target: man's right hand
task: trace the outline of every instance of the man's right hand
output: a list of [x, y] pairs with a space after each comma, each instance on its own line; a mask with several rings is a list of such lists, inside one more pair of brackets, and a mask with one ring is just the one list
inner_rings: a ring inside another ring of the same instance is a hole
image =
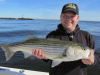
[[32, 53], [33, 55], [34, 56], [35, 56], [40, 59], [47, 59], [45, 56], [45, 55], [42, 51], [41, 49], [35, 49], [35, 51], [34, 49]]

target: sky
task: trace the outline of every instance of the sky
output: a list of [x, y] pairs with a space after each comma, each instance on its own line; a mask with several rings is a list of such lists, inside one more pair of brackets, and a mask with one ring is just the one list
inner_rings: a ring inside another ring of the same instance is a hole
[[23, 17], [26, 18], [41, 19], [55, 19], [59, 20], [60, 18], [61, 11], [63, 6], [64, 5], [68, 3], [73, 3], [77, 4], [79, 8], [79, 12], [80, 20], [91, 21], [100, 21], [100, 0], [0, 0], [0, 17], [5, 17], [9, 18], [7, 17], [14, 18], [19, 18]]

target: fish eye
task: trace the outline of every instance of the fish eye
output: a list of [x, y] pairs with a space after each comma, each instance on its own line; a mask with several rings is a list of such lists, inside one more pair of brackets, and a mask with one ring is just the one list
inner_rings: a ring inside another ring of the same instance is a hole
[[84, 50], [86, 50], [85, 47]]
[[83, 50], [85, 50], [87, 49], [82, 47]]

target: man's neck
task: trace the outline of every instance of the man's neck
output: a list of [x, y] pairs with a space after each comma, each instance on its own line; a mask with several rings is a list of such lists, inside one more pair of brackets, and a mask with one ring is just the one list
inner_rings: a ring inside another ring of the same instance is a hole
[[70, 33], [74, 31], [76, 29], [65, 29], [67, 33]]

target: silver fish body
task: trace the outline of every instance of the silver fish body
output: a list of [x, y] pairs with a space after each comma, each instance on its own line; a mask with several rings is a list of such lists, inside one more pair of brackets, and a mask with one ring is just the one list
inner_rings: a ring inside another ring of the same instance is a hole
[[78, 60], [83, 58], [88, 59], [94, 59], [94, 55], [92, 54], [94, 51], [94, 50], [89, 48], [89, 47], [76, 43], [69, 41], [64, 41], [56, 39], [41, 39], [33, 36], [29, 36], [28, 39], [21, 43], [14, 45], [6, 44], [2, 44], [0, 45], [1, 47], [5, 52], [6, 60], [8, 60], [12, 57], [14, 53], [18, 51], [22, 51], [24, 54], [25, 58], [26, 58], [32, 55], [33, 48], [34, 49], [38, 49], [36, 48], [43, 49], [41, 50], [45, 53], [45, 57], [54, 61], [52, 63], [52, 67], [53, 67], [59, 64], [64, 61], [66, 62], [69, 61], [73, 61]]

